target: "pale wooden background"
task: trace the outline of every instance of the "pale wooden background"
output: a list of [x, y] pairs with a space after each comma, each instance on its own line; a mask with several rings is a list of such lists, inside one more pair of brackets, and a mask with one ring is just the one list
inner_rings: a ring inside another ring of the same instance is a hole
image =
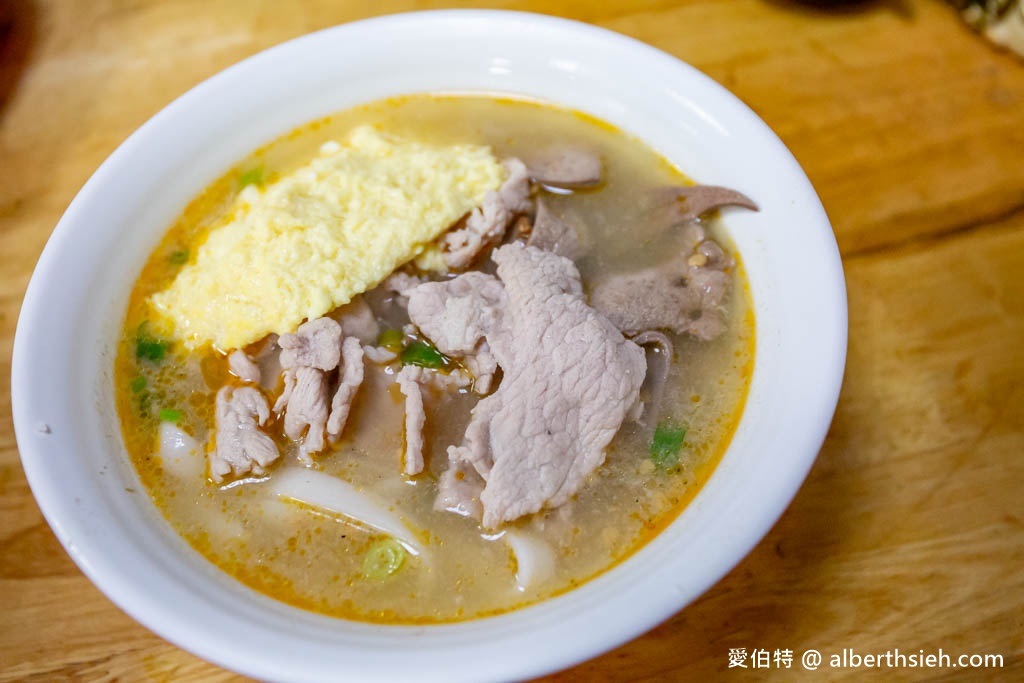
[[[775, 529], [737, 568], [700, 600], [646, 636], [551, 680], [650, 681], [745, 677], [726, 667], [729, 647], [877, 651], [891, 649], [1003, 654], [1002, 671], [924, 670], [875, 673], [879, 679], [1024, 679], [1024, 62], [990, 49], [937, 0], [896, 0], [819, 8], [781, 0], [601, 2], [562, 0], [553, 2], [482, 2], [478, 5], [539, 11], [583, 20], [633, 36], [685, 59], [734, 91], [774, 128], [804, 166], [831, 217], [844, 259], [849, 289], [850, 351], [845, 385], [831, 433], [809, 479]], [[101, 595], [71, 563], [40, 516], [20, 468], [10, 417], [10, 352], [21, 296], [46, 238], [77, 190], [117, 144], [155, 112], [198, 81], [263, 48], [310, 31], [375, 14], [459, 5], [455, 3], [240, 0], [46, 0], [0, 0], [0, 366], [4, 387], [0, 400], [0, 681], [104, 680], [223, 681], [237, 678], [176, 649], [131, 621]], [[772, 671], [775, 679], [862, 679], [865, 671]]]

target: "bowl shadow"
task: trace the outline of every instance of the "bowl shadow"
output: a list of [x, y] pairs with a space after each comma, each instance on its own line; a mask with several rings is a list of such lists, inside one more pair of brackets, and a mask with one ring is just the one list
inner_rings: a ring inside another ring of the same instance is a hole
[[35, 4], [32, 0], [4, 0], [0, 5], [0, 121], [2, 121], [7, 105], [12, 99], [31, 56], [37, 36], [37, 12]]
[[914, 11], [908, 0], [764, 0], [767, 4], [797, 13], [825, 18], [840, 18], [855, 14], [866, 13], [876, 11], [887, 11], [905, 19], [913, 18]]

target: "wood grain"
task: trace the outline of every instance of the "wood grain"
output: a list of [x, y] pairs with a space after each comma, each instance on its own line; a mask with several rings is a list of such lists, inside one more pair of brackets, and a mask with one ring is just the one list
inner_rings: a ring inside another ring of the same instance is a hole
[[[985, 45], [943, 3], [919, 0], [807, 6], [778, 0], [488, 2], [473, 4], [558, 14], [618, 30], [679, 56], [733, 90], [775, 129], [801, 162], [822, 197], [843, 252], [849, 288], [850, 348], [845, 385], [831, 433], [805, 485], [773, 531], [737, 568], [697, 602], [645, 636], [549, 680], [640, 681], [775, 678], [861, 679], [866, 670], [746, 670], [727, 669], [729, 648], [880, 652], [892, 649], [1003, 654], [1005, 667], [997, 671], [921, 669], [873, 672], [884, 680], [1019, 680], [1024, 677], [1024, 166], [1024, 63]], [[309, 31], [375, 14], [458, 5], [441, 2], [106, 0], [92, 2], [9, 0], [0, 9], [0, 373], [9, 387], [11, 347], [21, 296], [46, 238], [79, 187], [121, 140], [163, 106], [203, 78], [263, 48]], [[240, 680], [166, 643], [129, 619], [99, 593], [68, 559], [38, 512], [20, 468], [10, 415], [10, 392], [0, 393], [0, 681], [73, 680], [216, 681]]]

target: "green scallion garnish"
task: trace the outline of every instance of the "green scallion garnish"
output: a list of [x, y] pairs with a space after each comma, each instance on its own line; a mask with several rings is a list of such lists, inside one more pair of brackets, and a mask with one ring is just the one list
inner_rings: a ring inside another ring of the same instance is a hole
[[377, 341], [378, 345], [396, 353], [401, 352], [404, 344], [404, 332], [400, 329], [384, 329], [379, 335]]
[[159, 412], [159, 417], [160, 421], [172, 422], [176, 423], [180, 420], [182, 415], [180, 410], [167, 408], [162, 408]]
[[422, 341], [415, 341], [406, 346], [400, 355], [400, 359], [404, 365], [415, 365], [433, 369], [441, 368], [449, 362], [448, 358], [431, 345]]
[[403, 566], [406, 556], [406, 550], [402, 545], [392, 538], [386, 538], [373, 543], [364, 556], [362, 568], [364, 577], [374, 580], [384, 580], [398, 572]]
[[670, 469], [679, 465], [680, 459], [680, 453], [686, 433], [685, 428], [665, 423], [659, 423], [654, 433], [650, 449], [650, 456], [655, 465], [663, 469]]
[[264, 174], [262, 165], [259, 167], [251, 168], [240, 175], [238, 179], [239, 187], [243, 188], [249, 185], [262, 185], [264, 180], [263, 176]]
[[159, 363], [163, 360], [171, 343], [153, 336], [148, 331], [148, 321], [144, 321], [138, 326], [136, 337], [136, 357], [140, 360], [147, 360], [155, 363]]

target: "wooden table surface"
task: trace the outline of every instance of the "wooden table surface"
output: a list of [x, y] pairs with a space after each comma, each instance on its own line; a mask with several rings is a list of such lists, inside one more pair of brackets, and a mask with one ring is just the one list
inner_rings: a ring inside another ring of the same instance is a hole
[[[583, 20], [639, 38], [700, 68], [748, 103], [788, 144], [820, 194], [841, 247], [849, 290], [850, 342], [845, 384], [831, 432], [808, 479], [779, 523], [756, 549], [705, 596], [647, 635], [550, 680], [649, 681], [743, 677], [861, 679], [865, 669], [802, 671], [798, 657], [804, 650], [878, 652], [999, 653], [1002, 670], [912, 669], [874, 671], [879, 678], [1013, 680], [1024, 679], [1024, 60], [992, 50], [938, 0], [894, 0], [825, 6], [769, 0], [603, 2], [560, 0], [553, 2], [482, 2], [478, 5], [538, 11]], [[0, 398], [0, 681], [104, 680], [219, 681], [239, 679], [161, 640], [120, 612], [75, 568], [40, 515], [21, 470], [10, 414], [10, 355], [20, 302], [36, 259], [59, 217], [88, 176], [136, 127], [192, 85], [260, 49], [323, 27], [376, 14], [448, 6], [454, 3], [237, 0], [3, 0], [0, 6], [0, 364], [4, 390]], [[729, 648], [794, 650], [794, 669], [729, 670]]]

